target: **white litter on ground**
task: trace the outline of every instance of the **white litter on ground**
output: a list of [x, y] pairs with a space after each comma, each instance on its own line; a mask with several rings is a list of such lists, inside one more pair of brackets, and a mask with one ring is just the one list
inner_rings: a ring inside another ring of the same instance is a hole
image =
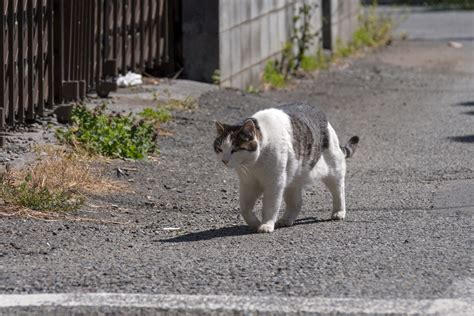
[[463, 44], [458, 42], [449, 42], [448, 45], [449, 47], [456, 48], [462, 48], [463, 46]]
[[163, 230], [166, 231], [177, 231], [182, 229], [179, 227], [164, 227]]
[[143, 83], [142, 76], [141, 74], [134, 73], [129, 71], [125, 76], [119, 76], [117, 79], [117, 85], [120, 87], [124, 87], [140, 85]]

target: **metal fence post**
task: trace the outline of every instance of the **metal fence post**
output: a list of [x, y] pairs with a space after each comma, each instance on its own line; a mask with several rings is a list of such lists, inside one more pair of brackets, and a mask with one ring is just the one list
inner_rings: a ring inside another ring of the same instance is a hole
[[0, 130], [3, 130], [5, 127], [5, 109], [6, 103], [7, 97], [6, 99], [5, 68], [7, 61], [4, 59], [6, 58], [5, 47], [6, 46], [5, 39], [5, 22], [6, 24], [5, 17], [6, 14], [5, 9], [5, 1], [1, 1], [0, 6], [0, 67], [0, 96], [1, 100], [0, 107]]
[[[7, 76], [9, 77], [8, 82], [9, 95], [8, 98], [9, 100], [8, 105], [8, 122], [12, 127], [15, 123], [16, 108], [15, 110], [17, 100], [15, 90], [15, 74], [16, 74], [14, 54], [10, 53], [8, 56], [8, 71]], [[15, 2], [14, 0], [9, 0], [8, 11], [7, 15], [8, 17], [8, 43], [9, 47], [13, 50], [14, 49], [15, 39], [14, 35], [15, 33], [15, 20], [14, 18], [15, 14], [15, 10], [14, 6]]]
[[63, 102], [63, 91], [62, 87], [64, 76], [64, 63], [63, 65], [64, 57], [64, 2], [61, 0], [53, 0], [53, 22], [54, 26], [53, 29], [54, 36], [53, 37], [54, 45], [53, 43], [54, 49], [53, 53], [54, 57], [54, 100], [57, 105]]

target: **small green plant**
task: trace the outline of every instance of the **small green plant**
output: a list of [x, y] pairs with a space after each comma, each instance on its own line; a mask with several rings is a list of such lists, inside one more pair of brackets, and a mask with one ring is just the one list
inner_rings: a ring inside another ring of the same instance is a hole
[[172, 110], [185, 110], [190, 111], [194, 110], [198, 108], [198, 104], [197, 100], [193, 97], [189, 96], [184, 99], [185, 100], [179, 99], [170, 99], [165, 102], [158, 102], [158, 107], [160, 107], [171, 111]]
[[313, 68], [313, 57], [307, 56], [306, 52], [313, 43], [319, 32], [312, 32], [311, 20], [313, 12], [313, 9], [317, 7], [317, 4], [313, 6], [304, 3], [298, 10], [297, 14], [293, 18], [292, 37], [291, 35], [290, 41], [286, 42], [282, 50], [281, 58], [278, 60], [274, 60], [267, 62], [264, 69], [263, 80], [265, 83], [276, 88], [280, 88], [285, 86], [288, 78], [301, 68]]
[[260, 91], [260, 89], [256, 87], [252, 86], [254, 85], [250, 85], [246, 88], [246, 92], [252, 94], [258, 94]]
[[70, 211], [78, 209], [82, 205], [83, 201], [82, 197], [69, 191], [65, 190], [52, 191], [46, 187], [42, 187], [33, 183], [32, 176], [29, 172], [20, 183], [16, 184], [6, 174], [0, 175], [0, 195], [6, 202], [33, 210], [40, 211]]
[[213, 83], [213, 84], [218, 85], [220, 85], [220, 70], [218, 69], [216, 69], [213, 73], [211, 78]]
[[341, 39], [337, 39], [332, 58], [335, 61], [341, 58], [345, 58], [350, 56], [365, 48], [373, 48], [386, 45], [392, 41], [392, 32], [394, 23], [393, 19], [388, 16], [378, 14], [377, 9], [378, 6], [377, 1], [373, 1], [372, 5], [370, 5], [365, 13], [359, 15], [359, 27], [353, 34], [352, 40], [349, 44], [344, 44]]
[[84, 105], [77, 106], [73, 109], [71, 120], [73, 123], [71, 127], [66, 129], [61, 128], [56, 131], [56, 136], [60, 142], [82, 147], [92, 153], [110, 157], [120, 158], [139, 159], [146, 157], [147, 154], [155, 152], [157, 149], [155, 142], [157, 136], [154, 125], [144, 120], [137, 120], [132, 114], [124, 115], [109, 115], [105, 113], [106, 106], [105, 104], [89, 111]]
[[333, 51], [332, 56], [332, 61], [336, 61], [342, 58], [346, 58], [352, 55], [356, 50], [355, 46], [350, 43], [346, 45], [346, 43], [345, 45], [339, 37], [336, 41], [335, 48]]
[[142, 117], [144, 119], [148, 121], [150, 121], [156, 124], [166, 123], [172, 119], [172, 115], [170, 111], [162, 107], [157, 107], [157, 109], [156, 110], [152, 108], [146, 108], [141, 112], [138, 115]]
[[325, 56], [322, 49], [320, 47], [316, 53], [315, 55], [307, 55], [303, 56], [301, 63], [301, 67], [304, 71], [309, 72], [311, 72], [317, 70], [323, 70], [328, 68], [329, 66], [329, 62], [328, 57]]
[[365, 46], [368, 47], [373, 47], [382, 46], [390, 42], [392, 35], [392, 31], [394, 23], [393, 19], [385, 15], [381, 15], [377, 13], [377, 2], [376, 1], [369, 7], [368, 11], [364, 14], [359, 15], [359, 28], [353, 33], [353, 46], [357, 49]]
[[152, 96], [153, 101], [158, 101], [159, 99], [159, 94], [160, 96], [159, 92], [154, 92], [153, 91]]
[[278, 71], [283, 74], [285, 81], [286, 81], [295, 68], [295, 58], [293, 50], [293, 44], [291, 41], [287, 41], [283, 47], [281, 59], [277, 62], [278, 67]]
[[[318, 34], [318, 32], [312, 32], [311, 20], [312, 16], [313, 6], [305, 3], [298, 9], [298, 14], [293, 17], [293, 34], [291, 38], [297, 49], [293, 71], [297, 71], [300, 67], [306, 53], [309, 48], [313, 43], [315, 38]], [[316, 8], [318, 4], [314, 4], [314, 8]]]
[[293, 34], [290, 41], [286, 43], [283, 48], [280, 60], [268, 61], [264, 68], [263, 81], [273, 87], [280, 88], [285, 86], [289, 76], [293, 75], [300, 69], [306, 72], [327, 69], [331, 62], [335, 62], [342, 58], [346, 58], [356, 53], [365, 48], [371, 48], [386, 45], [392, 40], [392, 31], [394, 23], [390, 16], [379, 15], [377, 10], [378, 4], [376, 0], [371, 4], [365, 14], [359, 15], [359, 27], [353, 34], [353, 38], [351, 42], [346, 44], [340, 39], [336, 40], [334, 49], [330, 58], [324, 55], [321, 46], [314, 55], [307, 54], [308, 48], [312, 45], [318, 33], [311, 30], [312, 6], [306, 4], [301, 7], [293, 19]]
[[266, 63], [264, 70], [263, 77], [263, 81], [273, 87], [277, 88], [281, 88], [285, 86], [286, 82], [285, 75], [280, 72], [276, 61], [275, 60], [271, 60]]

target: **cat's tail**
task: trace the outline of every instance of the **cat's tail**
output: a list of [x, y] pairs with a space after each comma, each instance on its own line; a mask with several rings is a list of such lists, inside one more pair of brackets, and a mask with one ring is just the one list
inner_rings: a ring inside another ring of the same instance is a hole
[[353, 156], [355, 152], [357, 145], [359, 142], [359, 138], [358, 136], [355, 136], [351, 137], [347, 144], [344, 146], [342, 147], [341, 145], [341, 149], [345, 156], [345, 158], [349, 158]]

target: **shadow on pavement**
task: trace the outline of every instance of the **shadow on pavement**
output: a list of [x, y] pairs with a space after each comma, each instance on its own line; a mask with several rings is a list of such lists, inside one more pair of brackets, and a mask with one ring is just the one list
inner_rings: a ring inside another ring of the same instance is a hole
[[294, 226], [309, 224], [325, 222], [330, 222], [334, 220], [330, 219], [320, 219], [313, 217], [307, 217], [305, 218], [298, 219], [294, 222]]
[[461, 106], [474, 106], [474, 101], [467, 101], [465, 102], [461, 102], [456, 104], [456, 105]]
[[474, 135], [467, 135], [463, 136], [456, 136], [448, 137], [448, 139], [455, 142], [466, 143], [474, 143]]
[[246, 235], [256, 233], [246, 225], [241, 225], [239, 226], [225, 227], [197, 232], [194, 232], [179, 236], [167, 239], [160, 240], [163, 242], [188, 242], [208, 240], [216, 238]]
[[[254, 230], [245, 225], [241, 225], [239, 226], [225, 227], [197, 232], [194, 232], [179, 236], [171, 238], [166, 239], [162, 239], [161, 242], [169, 243], [182, 242], [190, 242], [208, 240], [225, 237], [240, 236], [252, 234], [257, 234]], [[296, 220], [294, 226], [333, 221], [330, 219], [318, 219], [313, 217], [309, 217]]]

